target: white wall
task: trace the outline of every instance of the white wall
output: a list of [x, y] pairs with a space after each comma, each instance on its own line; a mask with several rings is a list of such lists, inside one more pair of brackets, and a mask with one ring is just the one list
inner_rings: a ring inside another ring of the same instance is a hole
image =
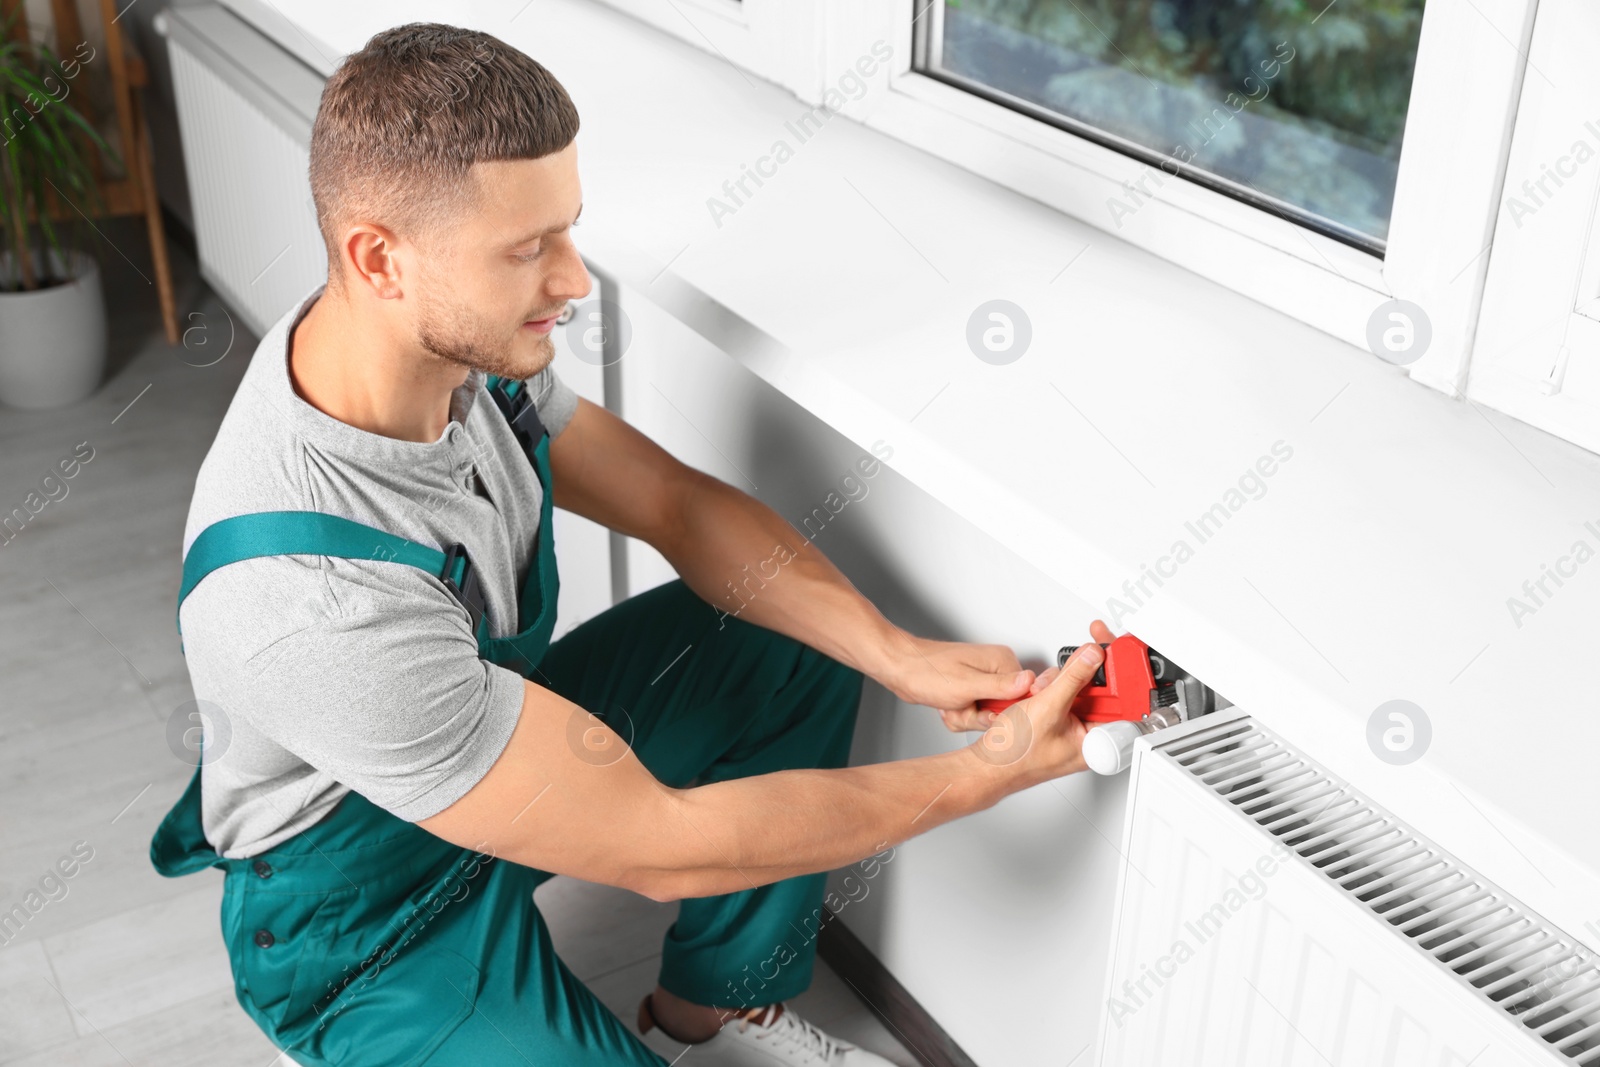
[[[554, 637], [559, 638], [575, 626], [612, 605], [613, 599], [610, 571], [610, 531], [586, 518], [558, 508], [553, 513], [552, 523], [561, 580]], [[595, 363], [577, 358], [567, 339], [567, 331], [578, 327], [571, 322], [552, 331], [556, 354], [553, 365], [558, 376], [583, 398], [599, 406], [605, 406], [603, 368]], [[597, 276], [588, 299], [596, 300], [601, 298], [601, 281]]]
[[[1017, 795], [986, 812], [947, 825], [901, 846], [877, 876], [852, 889], [840, 916], [978, 1063], [988, 1065], [1066, 1063], [1095, 1037], [1108, 941], [1127, 781], [1084, 774]], [[1060, 644], [1082, 640], [1092, 609], [884, 466], [860, 499], [849, 502], [814, 541], [892, 621], [926, 636], [1010, 644], [1029, 667], [1046, 667]], [[685, 461], [752, 492], [797, 526], [865, 453], [656, 307], [625, 290], [622, 298], [633, 327], [633, 344], [622, 360], [624, 417]], [[869, 681], [854, 744], [853, 761], [872, 762], [948, 750], [972, 738], [946, 732], [934, 711], [902, 704]], [[636, 593], [673, 575], [653, 550], [636, 543], [630, 550], [631, 587]]]

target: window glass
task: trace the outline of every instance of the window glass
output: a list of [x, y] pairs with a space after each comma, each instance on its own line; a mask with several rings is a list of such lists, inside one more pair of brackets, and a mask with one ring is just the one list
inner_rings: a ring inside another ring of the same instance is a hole
[[1121, 202], [1107, 203], [1115, 222], [1179, 176], [1206, 184], [1362, 248], [1381, 253], [1388, 229], [1423, 8], [1422, 0], [1264, 0], [919, 0], [920, 70], [1145, 160], [1149, 170]]

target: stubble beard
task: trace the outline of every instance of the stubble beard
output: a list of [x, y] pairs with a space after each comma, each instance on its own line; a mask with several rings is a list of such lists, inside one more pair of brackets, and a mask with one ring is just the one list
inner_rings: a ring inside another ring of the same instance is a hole
[[467, 313], [460, 309], [424, 303], [420, 311], [416, 337], [421, 347], [442, 360], [503, 378], [525, 380], [542, 371], [554, 358], [553, 338], [548, 335], [538, 336], [533, 353], [523, 360], [513, 354], [514, 338], [495, 338]]

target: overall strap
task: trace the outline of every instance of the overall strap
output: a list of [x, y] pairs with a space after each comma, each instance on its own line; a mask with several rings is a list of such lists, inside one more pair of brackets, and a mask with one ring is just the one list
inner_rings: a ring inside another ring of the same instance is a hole
[[178, 606], [210, 572], [232, 563], [266, 556], [299, 554], [396, 562], [413, 566], [439, 577], [468, 608], [475, 630], [485, 610], [482, 592], [468, 566], [464, 548], [456, 543], [443, 552], [348, 518], [312, 511], [277, 511], [242, 514], [209, 525], [194, 541], [184, 559]]
[[484, 645], [486, 658], [530, 678], [551, 642], [557, 611], [559, 580], [553, 545], [553, 482], [549, 459], [550, 437], [537, 412], [529, 389], [524, 382], [489, 376], [485, 386], [506, 419], [534, 471], [543, 490], [533, 563], [518, 596], [518, 632], [503, 638], [488, 638]]
[[[481, 643], [487, 600], [464, 546], [456, 542], [442, 551], [353, 520], [313, 511], [276, 511], [243, 514], [211, 524], [198, 535], [185, 556], [178, 605], [212, 571], [235, 562], [266, 556], [298, 554], [395, 562], [415, 566], [441, 579], [466, 609]], [[548, 435], [524, 381], [487, 375], [485, 387], [502, 413], [546, 489], [542, 518], [543, 535], [548, 540], [549, 504]]]

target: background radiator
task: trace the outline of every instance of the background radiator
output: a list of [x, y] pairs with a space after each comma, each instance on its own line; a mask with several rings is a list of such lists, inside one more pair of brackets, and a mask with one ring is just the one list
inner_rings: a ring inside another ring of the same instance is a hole
[[168, 10], [169, 50], [202, 276], [257, 337], [326, 276], [326, 259], [311, 198], [307, 170], [311, 127], [322, 91], [323, 79], [234, 15], [215, 5]]
[[1098, 1061], [1100, 1067], [1305, 1065], [1437, 1067], [1600, 1066], [1600, 974], [1596, 954], [1467, 868], [1235, 708], [1146, 738], [1135, 757]]

